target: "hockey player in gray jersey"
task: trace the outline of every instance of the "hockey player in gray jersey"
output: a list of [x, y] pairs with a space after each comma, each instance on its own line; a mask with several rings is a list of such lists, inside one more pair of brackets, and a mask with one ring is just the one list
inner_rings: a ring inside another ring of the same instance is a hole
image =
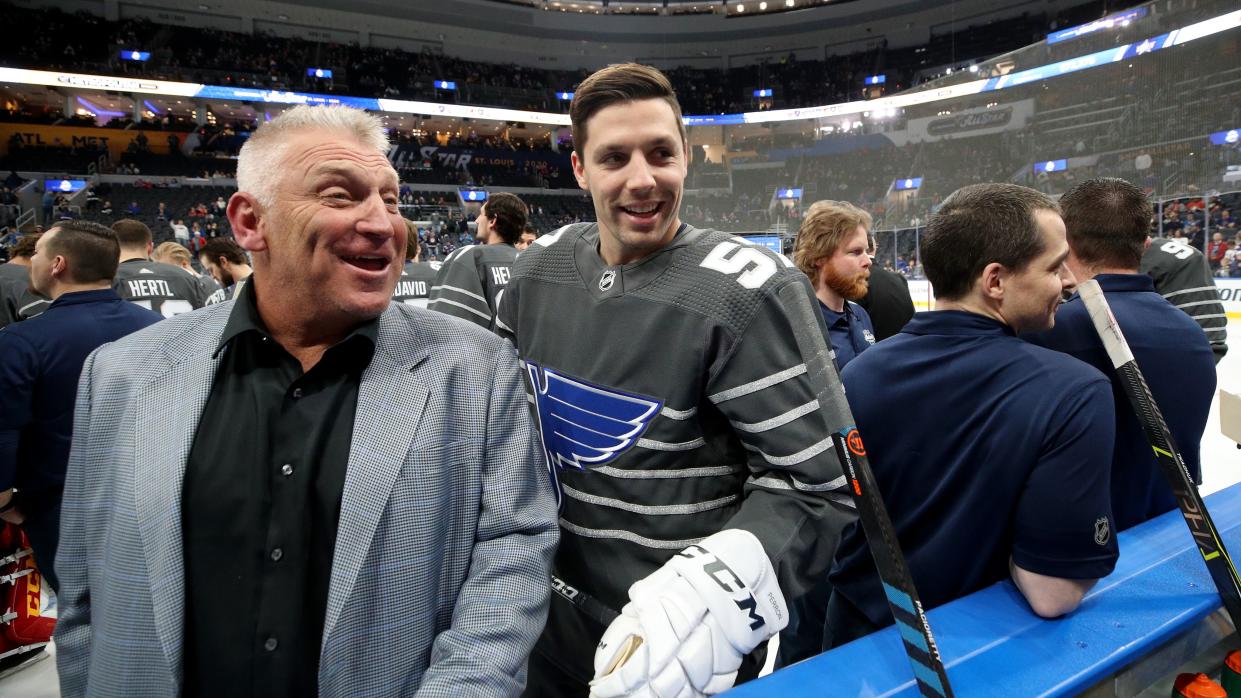
[[527, 220], [528, 208], [516, 195], [501, 192], [490, 195], [478, 214], [476, 236], [481, 244], [463, 247], [452, 254], [445, 260], [431, 289], [429, 308], [468, 320], [488, 329], [494, 330], [496, 312], [500, 296], [509, 282], [513, 263], [518, 254], [515, 244], [519, 241]]
[[120, 297], [167, 317], [171, 317], [203, 307], [206, 300], [203, 287], [183, 270], [175, 266], [149, 260], [153, 249], [152, 235], [149, 227], [137, 220], [126, 219], [114, 222], [111, 227], [116, 233], [121, 246], [120, 261], [114, 280], [114, 288]]
[[628, 63], [603, 69], [580, 83], [572, 107], [575, 176], [592, 197], [598, 224], [575, 224], [539, 239], [519, 257], [501, 305], [497, 329], [514, 340], [525, 367], [547, 457], [562, 492], [561, 544], [554, 565], [560, 580], [622, 614], [607, 626], [554, 594], [547, 627], [531, 659], [526, 697], [700, 696], [718, 693], [757, 673], [757, 648], [787, 625], [789, 604], [827, 571], [841, 531], [855, 514], [829, 434], [845, 426], [831, 410], [831, 359], [808, 279], [783, 258], [727, 233], [698, 229], [678, 221], [688, 153], [678, 105], [667, 78], [653, 68]]
[[1165, 238], [1156, 238], [1151, 241], [1141, 259], [1140, 271], [1153, 277], [1156, 291], [1171, 303], [1192, 317], [1203, 328], [1218, 364], [1227, 352], [1227, 328], [1228, 320], [1206, 258], [1202, 252], [1181, 242]]
[[421, 244], [416, 225], [406, 218], [405, 222], [408, 234], [407, 240], [406, 261], [402, 274], [393, 292], [393, 301], [428, 308], [430, 289], [442, 265], [438, 262], [420, 262]]

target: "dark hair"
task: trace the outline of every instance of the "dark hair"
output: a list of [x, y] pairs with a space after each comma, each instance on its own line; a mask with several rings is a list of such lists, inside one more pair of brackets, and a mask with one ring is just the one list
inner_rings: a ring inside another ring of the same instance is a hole
[[968, 293], [985, 267], [993, 261], [1017, 272], [1044, 251], [1044, 240], [1034, 216], [1037, 209], [1059, 212], [1057, 204], [1047, 196], [1032, 189], [1012, 184], [988, 183], [965, 186], [952, 193], [931, 217], [921, 241], [921, 258], [926, 276], [930, 280], [936, 298], [959, 299]]
[[43, 233], [31, 233], [19, 237], [10, 249], [10, 254], [11, 258], [23, 257], [24, 258], [30, 258], [34, 254], [36, 243]]
[[198, 254], [200, 258], [205, 257], [216, 264], [221, 256], [231, 264], [241, 264], [248, 265], [249, 261], [243, 248], [233, 239], [225, 237], [208, 238]]
[[527, 224], [528, 209], [525, 203], [515, 195], [507, 192], [490, 194], [483, 208], [485, 215], [492, 220], [492, 227], [505, 243], [513, 244], [519, 241], [523, 230]]
[[407, 230], [407, 242], [405, 260], [410, 261], [414, 260], [419, 257], [421, 250], [421, 243], [416, 225], [412, 220], [402, 218]]
[[113, 280], [119, 264], [120, 248], [117, 234], [107, 227], [95, 222], [79, 220], [57, 221], [45, 235], [50, 235], [44, 245], [44, 254], [51, 256], [64, 256], [68, 261], [68, 277], [73, 283], [86, 284]]
[[537, 239], [540, 235], [539, 231], [535, 227], [528, 222], [524, 227], [522, 233], [523, 235], [528, 234], [532, 235]]
[[1153, 207], [1141, 189], [1127, 181], [1117, 178], [1093, 178], [1078, 184], [1061, 197], [1059, 202], [1066, 227], [1068, 242], [1075, 256], [1087, 265], [1101, 265], [1135, 270], [1139, 268], [1146, 240], [1150, 233]]
[[111, 229], [115, 232], [120, 245], [127, 248], [144, 247], [153, 241], [152, 232], [148, 226], [140, 221], [132, 219], [124, 219], [113, 222]]
[[678, 127], [683, 145], [688, 143], [680, 106], [670, 81], [662, 72], [655, 68], [637, 63], [612, 64], [591, 74], [577, 86], [570, 107], [571, 126], [574, 149], [580, 157], [584, 155], [584, 148], [588, 135], [586, 125], [589, 119], [600, 110], [615, 104], [648, 99], [662, 99], [672, 108]]

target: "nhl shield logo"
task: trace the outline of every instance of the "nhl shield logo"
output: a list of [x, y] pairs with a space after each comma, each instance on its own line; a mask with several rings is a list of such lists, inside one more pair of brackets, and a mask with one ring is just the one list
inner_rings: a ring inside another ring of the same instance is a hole
[[1097, 519], [1094, 525], [1094, 540], [1097, 545], [1104, 546], [1109, 542], [1111, 536], [1109, 519], [1105, 516]]
[[598, 286], [601, 291], [605, 292], [609, 290], [613, 287], [616, 275], [616, 270], [610, 269], [605, 271], [600, 278]]

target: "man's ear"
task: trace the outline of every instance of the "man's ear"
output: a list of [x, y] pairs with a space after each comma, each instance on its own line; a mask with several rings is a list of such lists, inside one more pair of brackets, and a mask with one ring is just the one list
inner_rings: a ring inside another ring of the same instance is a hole
[[1012, 273], [1004, 265], [997, 262], [992, 262], [985, 267], [977, 282], [984, 297], [998, 301], [1003, 300], [1006, 284]]
[[267, 249], [267, 242], [265, 238], [265, 231], [261, 229], [260, 223], [263, 216], [263, 208], [254, 195], [248, 192], [235, 192], [230, 198], [225, 211], [238, 244], [244, 249], [251, 252], [263, 251]]
[[571, 162], [574, 175], [579, 187], [584, 190], [589, 190], [589, 185], [587, 176], [582, 162], [576, 149], [571, 154]]

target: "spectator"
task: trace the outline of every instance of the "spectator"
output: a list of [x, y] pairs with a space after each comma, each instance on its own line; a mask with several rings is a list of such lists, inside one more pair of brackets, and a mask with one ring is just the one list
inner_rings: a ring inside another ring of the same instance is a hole
[[6, 328], [0, 335], [0, 409], [5, 418], [0, 426], [0, 517], [11, 523], [21, 524], [30, 540], [38, 567], [55, 592], [61, 590], [55, 566], [61, 506], [79, 375], [86, 358], [95, 348], [159, 321], [161, 316], [121, 300], [111, 288], [120, 251], [115, 232], [96, 223], [73, 221], [56, 224], [37, 241], [30, 269], [31, 287], [54, 301], [41, 315]]
[[191, 235], [189, 230], [182, 219], [175, 219], [171, 226], [176, 242], [188, 247]]
[[131, 217], [135, 217], [141, 215], [141, 210], [139, 205], [136, 200], [130, 203], [126, 208], [126, 213]]
[[1213, 233], [1212, 239], [1207, 249], [1207, 260], [1213, 272], [1217, 274], [1221, 267], [1227, 248], [1222, 233]]

